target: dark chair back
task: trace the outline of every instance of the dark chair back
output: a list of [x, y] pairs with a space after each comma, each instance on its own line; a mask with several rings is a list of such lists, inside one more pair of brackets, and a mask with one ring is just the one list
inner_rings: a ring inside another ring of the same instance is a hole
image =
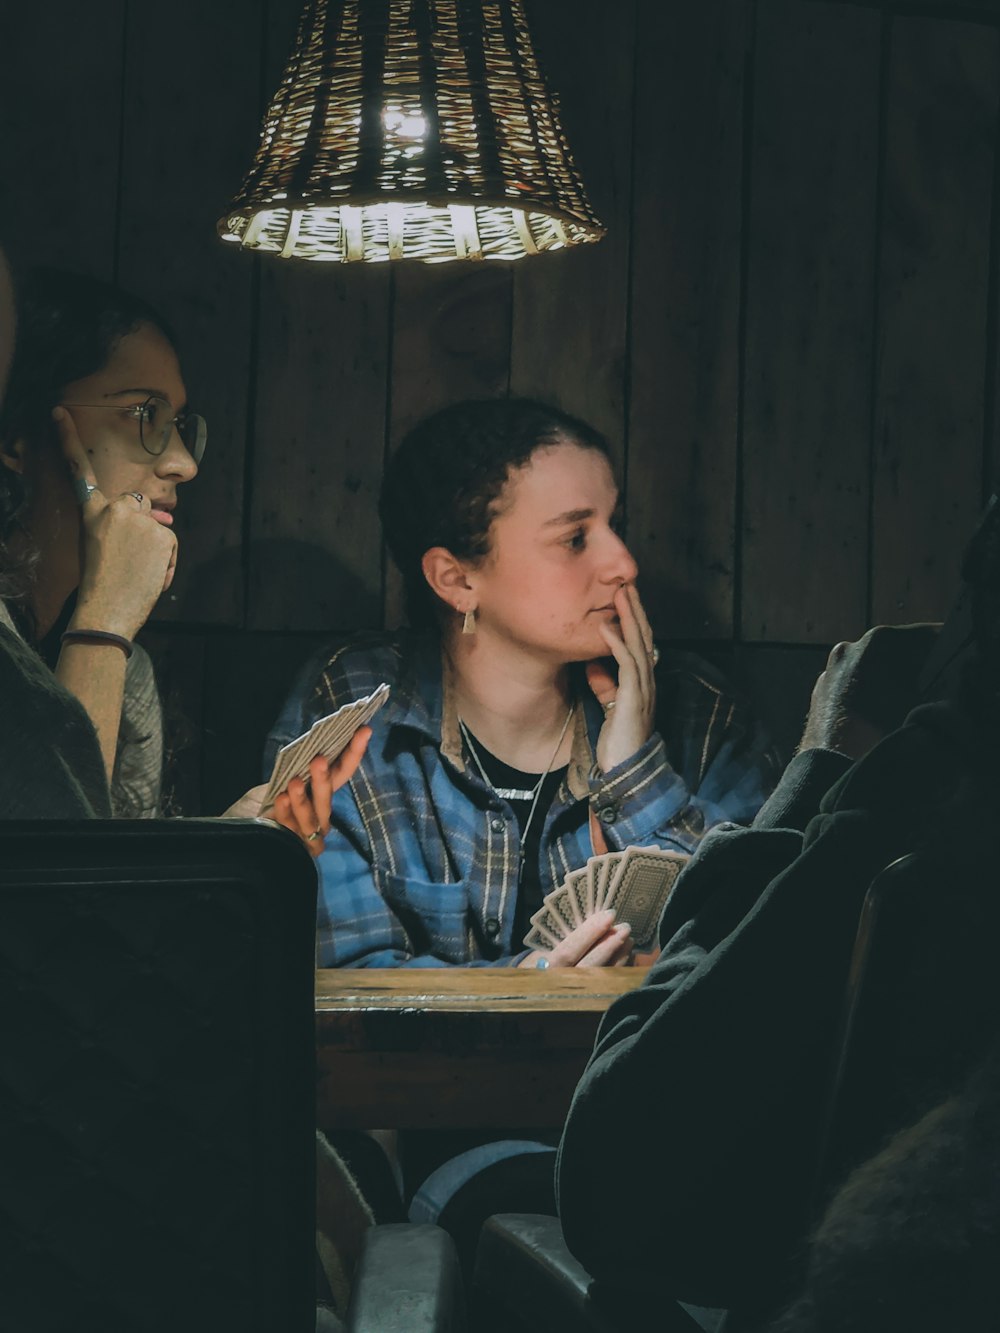
[[892, 1134], [912, 1122], [955, 1089], [981, 1057], [995, 1027], [996, 989], [992, 967], [983, 967], [983, 947], [976, 948], [977, 936], [991, 942], [996, 930], [995, 890], [977, 863], [961, 864], [916, 852], [894, 861], [873, 880], [863, 904], [847, 984], [841, 1029], [822, 1134], [814, 1192], [814, 1214], [819, 1217], [830, 1196], [852, 1168], [874, 1154]]
[[0, 1328], [26, 1333], [178, 1333], [275, 1333], [303, 1333], [314, 1328], [314, 1100], [313, 995], [316, 874], [307, 852], [286, 832], [241, 821], [0, 822], [0, 1263]]
[[[865, 1109], [878, 1110], [872, 1101], [886, 1097], [877, 1063], [879, 1048], [892, 1043], [885, 1002], [893, 996], [888, 977], [887, 953], [898, 956], [906, 934], [906, 897], [911, 872], [919, 866], [916, 855], [909, 855], [895, 861], [872, 880], [863, 903], [849, 969], [841, 1025], [817, 1159], [814, 1214], [822, 1211], [832, 1181], [841, 1179], [845, 1164], [863, 1159], [856, 1156], [869, 1136], [862, 1127], [875, 1121], [885, 1123], [882, 1115], [865, 1115]], [[890, 920], [898, 929], [890, 931]], [[868, 1083], [869, 1096], [863, 1095]]]

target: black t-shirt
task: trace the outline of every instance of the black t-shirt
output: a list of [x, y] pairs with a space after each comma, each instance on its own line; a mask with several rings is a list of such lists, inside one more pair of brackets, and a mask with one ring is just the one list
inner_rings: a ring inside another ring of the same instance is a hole
[[[522, 837], [530, 814], [530, 825], [524, 842], [516, 903], [513, 948], [517, 953], [530, 926], [530, 917], [543, 905], [539, 865], [539, 847], [546, 816], [559, 786], [567, 772], [567, 765], [548, 773], [544, 778], [533, 815], [531, 811], [533, 795], [520, 799], [504, 798], [514, 812]], [[522, 772], [511, 767], [492, 755], [474, 735], [471, 740], [490, 784], [497, 790], [506, 789], [533, 793], [541, 775]]]

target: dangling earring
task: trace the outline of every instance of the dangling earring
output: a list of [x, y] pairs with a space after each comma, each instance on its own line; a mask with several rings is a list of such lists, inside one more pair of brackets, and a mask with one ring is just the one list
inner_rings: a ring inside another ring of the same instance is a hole
[[477, 630], [475, 609], [471, 608], [465, 611], [462, 627], [462, 635], [475, 635]]

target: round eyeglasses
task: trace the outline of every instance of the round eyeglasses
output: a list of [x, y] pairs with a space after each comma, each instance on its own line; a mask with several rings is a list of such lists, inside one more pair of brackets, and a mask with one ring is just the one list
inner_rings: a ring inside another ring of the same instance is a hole
[[151, 456], [158, 457], [168, 448], [173, 431], [177, 430], [186, 448], [199, 466], [204, 457], [207, 441], [207, 427], [204, 417], [190, 412], [175, 413], [167, 400], [157, 395], [150, 395], [140, 403], [126, 406], [109, 403], [63, 403], [65, 408], [102, 408], [117, 411], [138, 421], [140, 440], [143, 449]]

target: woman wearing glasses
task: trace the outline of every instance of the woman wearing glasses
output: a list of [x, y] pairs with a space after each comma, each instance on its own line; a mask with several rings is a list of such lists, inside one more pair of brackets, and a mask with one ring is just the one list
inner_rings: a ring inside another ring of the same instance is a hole
[[[93, 763], [93, 735], [78, 735], [66, 757], [66, 770], [77, 775], [82, 813], [108, 814], [108, 781], [114, 815], [148, 818], [159, 811], [163, 733], [159, 701], [149, 657], [132, 641], [172, 578], [178, 551], [173, 525], [180, 487], [195, 477], [207, 444], [205, 420], [187, 410], [185, 388], [172, 335], [161, 317], [145, 302], [109, 284], [67, 272], [36, 269], [20, 284], [15, 350], [0, 419], [0, 641], [12, 653], [30, 644], [54, 673], [53, 700], [61, 685], [82, 703], [96, 731], [104, 769]], [[336, 770], [313, 774], [318, 799], [328, 807]], [[243, 799], [228, 814], [256, 815], [253, 800]], [[288, 797], [282, 796], [275, 817], [285, 823]], [[313, 827], [324, 827], [326, 811]]]
[[153, 816], [159, 808], [162, 741], [160, 709], [149, 658], [132, 640], [173, 575], [178, 543], [171, 528], [180, 485], [196, 476], [206, 437], [202, 419], [182, 417], [186, 394], [171, 337], [159, 316], [141, 300], [97, 280], [50, 269], [27, 274], [19, 292], [16, 348], [0, 422], [0, 532], [6, 569], [5, 608], [7, 617], [85, 707], [96, 729], [117, 815]]

